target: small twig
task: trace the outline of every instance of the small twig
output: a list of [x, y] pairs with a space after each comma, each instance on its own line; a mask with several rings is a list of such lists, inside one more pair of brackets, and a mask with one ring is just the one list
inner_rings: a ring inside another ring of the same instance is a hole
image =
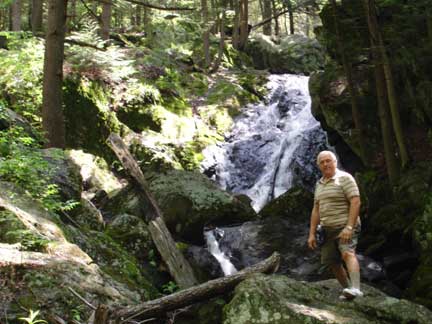
[[77, 293], [73, 288], [69, 287], [68, 286], [68, 290], [72, 292], [72, 294], [73, 294], [83, 302], [89, 307], [93, 310], [96, 310], [96, 307], [89, 302]]

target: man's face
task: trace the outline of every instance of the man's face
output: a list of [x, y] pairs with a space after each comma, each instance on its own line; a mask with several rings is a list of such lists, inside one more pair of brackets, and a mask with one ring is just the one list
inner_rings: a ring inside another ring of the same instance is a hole
[[319, 168], [325, 178], [330, 178], [335, 175], [337, 163], [330, 154], [324, 154], [320, 157], [319, 162]]

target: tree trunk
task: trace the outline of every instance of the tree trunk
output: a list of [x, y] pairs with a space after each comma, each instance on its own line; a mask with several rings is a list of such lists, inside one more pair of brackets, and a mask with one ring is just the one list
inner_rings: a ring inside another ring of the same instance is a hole
[[150, 29], [151, 18], [150, 13], [150, 9], [145, 7], [143, 9], [143, 28], [146, 33], [147, 33], [147, 37], [149, 37]]
[[248, 0], [240, 0], [240, 26], [239, 45], [239, 49], [243, 50], [245, 47], [248, 37], [249, 32], [248, 25]]
[[360, 149], [360, 157], [362, 161], [367, 166], [369, 161], [366, 150], [366, 136], [361, 118], [359, 109], [358, 104], [358, 94], [353, 80], [351, 64], [349, 62], [345, 54], [344, 43], [339, 26], [336, 1], [335, 0], [331, 0], [334, 18], [334, 25], [336, 37], [337, 47], [339, 54], [341, 58], [348, 85], [348, 89], [350, 94], [352, 119], [353, 117], [355, 132], [357, 136]]
[[219, 21], [220, 29], [220, 39], [219, 43], [218, 54], [216, 60], [214, 64], [211, 72], [214, 73], [218, 70], [222, 60], [223, 52], [225, 48], [225, 28], [226, 12], [225, 8], [226, 4], [226, 0], [221, 0], [222, 15]]
[[105, 2], [104, 1], [102, 5], [101, 24], [101, 38], [104, 40], [108, 40], [109, 38], [110, 31], [111, 25], [112, 3], [109, 1]]
[[207, 0], [201, 0], [202, 14], [202, 22], [203, 36], [202, 34], [203, 40], [204, 64], [203, 68], [206, 70], [209, 68], [210, 62], [210, 41], [209, 39], [210, 35], [208, 17], [208, 11]]
[[198, 284], [198, 280], [196, 279], [191, 267], [180, 251], [178, 250], [172, 237], [163, 220], [162, 213], [153, 196], [149, 189], [147, 182], [140, 168], [119, 136], [113, 133], [109, 136], [108, 141], [111, 147], [124, 167], [138, 184], [149, 204], [151, 206], [148, 212], [149, 226], [149, 230], [156, 246], [174, 279], [181, 288], [186, 288]]
[[[262, 0], [263, 4], [262, 13], [263, 20], [271, 18], [272, 16], [271, 0]], [[265, 24], [263, 27], [263, 33], [264, 35], [268, 35], [270, 36], [272, 34], [271, 21], [270, 19], [269, 23]]]
[[289, 20], [290, 34], [294, 34], [295, 32], [295, 28], [293, 10], [291, 0], [287, 0], [286, 5], [288, 10], [289, 16]]
[[62, 104], [63, 63], [64, 55], [64, 44], [67, 4], [67, 0], [48, 0], [48, 18], [44, 62], [43, 91], [42, 118], [42, 124], [47, 140], [46, 147], [52, 147], [65, 148], [65, 127]]
[[277, 13], [276, 1], [275, 0], [271, 0], [272, 2], [273, 16], [276, 16], [274, 17], [275, 25], [274, 29], [274, 33], [277, 37], [280, 33], [280, 27], [278, 18]]
[[136, 322], [151, 317], [201, 301], [203, 301], [231, 290], [238, 284], [249, 276], [254, 273], [271, 273], [276, 271], [279, 265], [280, 259], [279, 253], [275, 253], [265, 260], [260, 262], [253, 266], [244, 269], [233, 275], [212, 280], [197, 286], [182, 290], [176, 293], [132, 307], [125, 309], [115, 310], [112, 312], [116, 319], [126, 322], [133, 319]]
[[383, 141], [384, 156], [386, 163], [386, 168], [391, 186], [393, 187], [396, 185], [399, 178], [399, 166], [393, 144], [393, 135], [388, 102], [385, 80], [382, 64], [376, 42], [369, 33], [369, 37], [375, 78], [378, 108], [378, 114], [380, 121], [381, 132]]
[[142, 22], [142, 7], [138, 5], [136, 7], [136, 26], [139, 27], [141, 26]]
[[21, 29], [21, 0], [14, 0], [11, 5], [11, 31], [20, 31]]
[[234, 12], [235, 12], [233, 24], [233, 29], [232, 44], [235, 49], [239, 49], [239, 36], [240, 16], [240, 0], [234, 0]]
[[380, 121], [381, 131], [383, 142], [384, 154], [386, 163], [386, 167], [390, 183], [393, 188], [396, 185], [399, 178], [399, 170], [398, 163], [393, 145], [393, 135], [391, 126], [387, 95], [385, 81], [384, 72], [381, 64], [376, 60], [379, 60], [379, 56], [377, 57], [374, 53], [374, 65], [376, 85], [378, 104], [378, 113]]
[[34, 35], [37, 33], [42, 31], [43, 8], [43, 0], [32, 0], [31, 22], [32, 31]]
[[370, 36], [375, 44], [377, 45], [377, 49], [380, 55], [380, 59], [383, 67], [387, 92], [391, 115], [393, 128], [398, 146], [402, 164], [402, 168], [408, 164], [409, 160], [408, 152], [406, 147], [404, 135], [400, 119], [398, 103], [397, 97], [392, 74], [390, 63], [384, 44], [379, 26], [378, 24], [374, 0], [363, 0], [365, 10], [369, 29]]

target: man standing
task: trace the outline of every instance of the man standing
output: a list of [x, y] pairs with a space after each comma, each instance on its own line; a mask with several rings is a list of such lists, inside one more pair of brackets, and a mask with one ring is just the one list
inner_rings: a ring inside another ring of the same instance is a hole
[[[316, 230], [319, 223], [323, 226], [325, 233], [325, 238], [324, 243], [321, 248], [321, 260], [322, 264], [329, 266], [337, 279], [344, 289], [340, 299], [351, 299], [364, 296], [360, 289], [360, 267], [355, 253], [358, 237], [360, 230], [360, 220], [359, 216], [360, 204], [360, 199], [359, 190], [354, 178], [348, 173], [337, 169], [337, 160], [335, 154], [329, 151], [323, 151], [318, 154], [317, 163], [322, 174], [322, 178], [318, 181], [315, 189], [314, 204], [311, 216], [311, 221], [308, 242], [309, 248], [314, 249], [317, 247], [316, 236]], [[344, 263], [347, 270], [345, 270]]]

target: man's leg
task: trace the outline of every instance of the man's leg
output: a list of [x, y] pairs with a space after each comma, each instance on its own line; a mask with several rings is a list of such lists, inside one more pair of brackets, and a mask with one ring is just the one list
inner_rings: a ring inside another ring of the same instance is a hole
[[346, 266], [351, 283], [351, 287], [348, 289], [344, 289], [344, 295], [349, 298], [353, 298], [359, 296], [364, 296], [360, 289], [360, 268], [358, 260], [355, 252], [359, 233], [361, 228], [357, 227], [353, 234], [351, 242], [348, 244], [343, 244], [339, 243], [338, 247], [342, 258]]
[[345, 269], [341, 263], [337, 263], [339, 264], [334, 264], [330, 265], [330, 267], [332, 271], [336, 278], [343, 288], [347, 288], [351, 285], [349, 285], [349, 280], [346, 272]]
[[356, 256], [355, 251], [349, 250], [345, 250], [347, 251], [342, 252], [342, 258], [347, 268], [351, 282], [353, 288], [361, 289], [360, 288], [360, 267]]

